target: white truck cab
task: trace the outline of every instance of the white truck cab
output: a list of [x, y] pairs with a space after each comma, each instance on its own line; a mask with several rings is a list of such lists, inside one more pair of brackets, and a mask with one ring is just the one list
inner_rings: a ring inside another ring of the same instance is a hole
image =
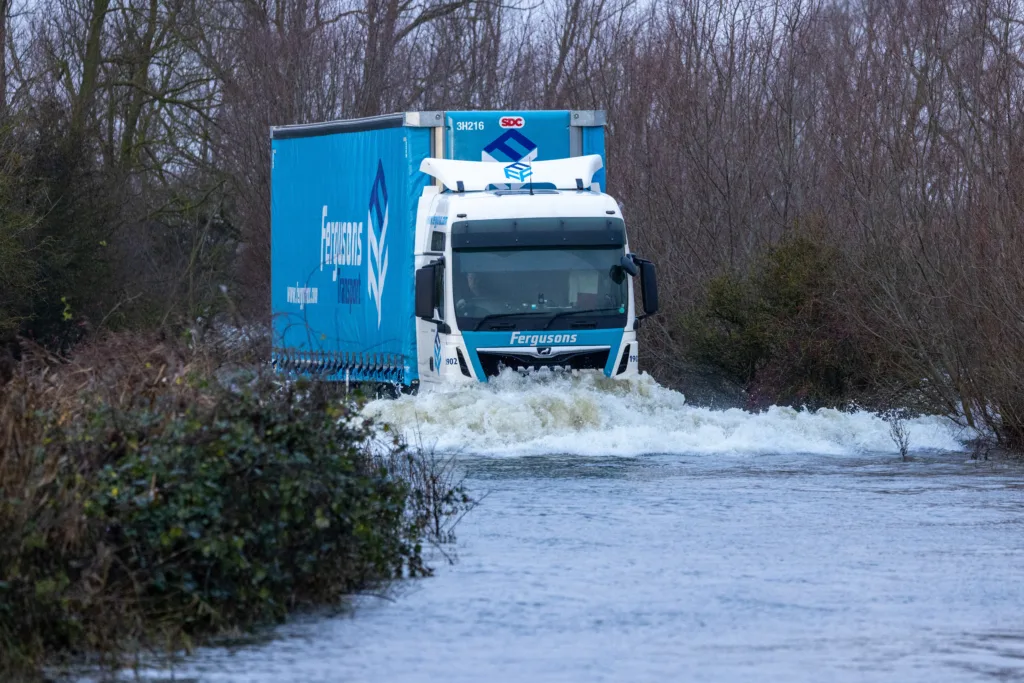
[[[423, 190], [416, 218], [416, 328], [420, 384], [486, 381], [506, 368], [526, 372], [542, 370], [596, 370], [616, 379], [637, 375], [639, 354], [636, 333], [639, 321], [657, 309], [657, 292], [653, 265], [630, 254], [624, 223], [617, 202], [592, 181], [603, 162], [597, 154], [566, 159], [516, 164], [425, 159], [420, 168], [439, 183]], [[642, 284], [644, 308], [637, 310], [634, 300], [634, 275]]]

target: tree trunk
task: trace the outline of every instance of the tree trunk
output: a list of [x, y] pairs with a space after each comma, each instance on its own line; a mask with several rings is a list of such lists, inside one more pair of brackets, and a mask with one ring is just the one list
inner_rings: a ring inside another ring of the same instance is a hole
[[101, 52], [104, 26], [109, 7], [109, 0], [94, 0], [92, 4], [92, 11], [89, 21], [85, 53], [83, 57], [81, 85], [72, 105], [72, 113], [70, 129], [73, 143], [79, 142], [84, 131], [86, 119], [91, 108], [97, 86], [98, 74], [102, 58]]
[[157, 26], [159, 0], [150, 0], [150, 4], [144, 36], [138, 49], [132, 81], [133, 85], [129, 107], [125, 117], [123, 134], [121, 142], [120, 161], [122, 168], [126, 168], [136, 158], [135, 147], [136, 136], [139, 119], [148, 94], [149, 72], [153, 56], [153, 44]]
[[7, 54], [8, 30], [10, 7], [12, 0], [0, 0], [0, 123], [6, 117], [7, 109], [7, 62], [6, 58]]

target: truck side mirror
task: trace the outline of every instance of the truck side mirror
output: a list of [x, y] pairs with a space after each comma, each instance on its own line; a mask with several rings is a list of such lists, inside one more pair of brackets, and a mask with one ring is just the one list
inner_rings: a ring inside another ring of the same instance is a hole
[[656, 313], [659, 307], [658, 296], [658, 290], [655, 265], [651, 261], [642, 260], [639, 262], [640, 268], [640, 278], [643, 308], [646, 316], [652, 315]]
[[632, 255], [628, 254], [624, 254], [620, 260], [620, 266], [626, 273], [632, 277], [636, 277], [639, 272], [636, 262], [633, 259]]
[[438, 305], [435, 286], [437, 266], [432, 264], [423, 267], [416, 271], [415, 282], [415, 313], [416, 317], [433, 322], [435, 311]]

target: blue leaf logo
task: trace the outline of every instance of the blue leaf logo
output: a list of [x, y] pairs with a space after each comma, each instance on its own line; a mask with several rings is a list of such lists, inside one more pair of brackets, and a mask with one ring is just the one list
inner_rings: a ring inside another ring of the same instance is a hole
[[442, 348], [439, 333], [439, 328], [435, 330], [434, 351], [434, 366], [436, 371], [440, 374], [441, 370], [442, 352]]
[[388, 251], [385, 245], [386, 234], [388, 225], [388, 198], [382, 161], [379, 160], [377, 172], [371, 191], [368, 212], [368, 239], [369, 247], [368, 270], [368, 290], [376, 305], [378, 316], [378, 328], [380, 327], [382, 310], [382, 297], [388, 266]]

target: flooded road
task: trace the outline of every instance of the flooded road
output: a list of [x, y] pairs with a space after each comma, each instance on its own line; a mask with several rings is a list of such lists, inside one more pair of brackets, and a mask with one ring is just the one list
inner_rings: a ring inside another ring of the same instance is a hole
[[[274, 640], [232, 649], [208, 649], [171, 670], [142, 671], [142, 678], [204, 681], [386, 681], [390, 682], [569, 681], [1024, 681], [1024, 470], [1013, 464], [972, 461], [958, 447], [957, 435], [937, 419], [910, 423], [912, 461], [900, 460], [882, 422], [867, 414], [778, 412], [774, 415], [694, 409], [649, 385], [645, 404], [632, 393], [594, 386], [552, 386], [550, 395], [528, 387], [514, 400], [488, 389], [474, 397], [423, 397], [370, 408], [445, 450], [457, 450], [471, 489], [487, 498], [459, 526], [458, 563], [438, 566], [437, 577], [405, 584], [391, 600], [363, 596], [351, 615], [300, 620], [279, 630]], [[537, 454], [561, 439], [561, 454]], [[661, 453], [649, 445], [660, 437]]]

